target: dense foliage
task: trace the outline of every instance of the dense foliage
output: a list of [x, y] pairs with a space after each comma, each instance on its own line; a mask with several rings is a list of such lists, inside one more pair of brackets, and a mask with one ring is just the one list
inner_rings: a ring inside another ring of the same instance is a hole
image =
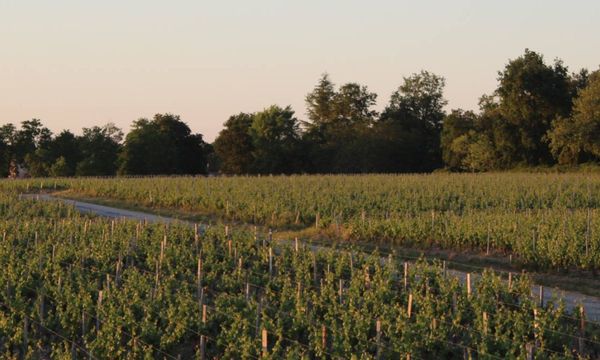
[[[162, 225], [110, 220], [79, 215], [72, 207], [58, 203], [44, 203], [21, 199], [5, 190], [0, 196], [0, 265], [0, 345], [3, 358], [157, 358], [200, 358], [204, 349], [206, 358], [392, 358], [430, 359], [435, 358], [524, 358], [531, 351], [537, 359], [592, 358], [599, 356], [597, 329], [591, 323], [580, 333], [580, 312], [568, 313], [559, 301], [551, 301], [541, 304], [530, 296], [531, 285], [526, 276], [514, 276], [510, 283], [490, 271], [473, 279], [471, 293], [462, 281], [446, 273], [440, 264], [410, 263], [406, 277], [400, 258], [332, 250], [313, 250], [304, 246], [271, 246], [266, 238], [242, 231], [228, 231], [220, 226], [194, 228], [181, 224]], [[265, 349], [260, 345], [264, 328], [267, 336]]]

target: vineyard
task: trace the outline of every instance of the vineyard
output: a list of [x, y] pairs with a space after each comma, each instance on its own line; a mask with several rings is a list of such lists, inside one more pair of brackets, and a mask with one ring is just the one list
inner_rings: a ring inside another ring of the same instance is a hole
[[[531, 295], [531, 281], [524, 275], [501, 276], [489, 270], [465, 283], [448, 274], [442, 262], [407, 263], [399, 257], [357, 251], [315, 250], [299, 243], [278, 246], [270, 241], [269, 235], [220, 225], [207, 226], [169, 225], [108, 219], [80, 214], [73, 207], [57, 202], [41, 202], [18, 197], [18, 187], [32, 184], [12, 182], [0, 193], [0, 232], [3, 240], [0, 249], [0, 350], [3, 358], [125, 358], [196, 359], [226, 358], [386, 359], [391, 358], [416, 359], [453, 358], [501, 359], [509, 358], [530, 359], [596, 358], [600, 356], [600, 324], [587, 320], [583, 310], [568, 312], [559, 300], [541, 303]], [[236, 209], [232, 201], [229, 216], [242, 216]], [[204, 179], [175, 180], [203, 185]], [[332, 221], [320, 207], [323, 221]], [[113, 181], [117, 190], [124, 182]], [[138, 189], [143, 194], [144, 180]]]
[[170, 209], [208, 219], [262, 225], [276, 229], [311, 229], [333, 232], [344, 241], [422, 249], [434, 248], [484, 253], [512, 259], [517, 263], [536, 269], [597, 271], [600, 267], [600, 222], [597, 213], [600, 203], [600, 174], [435, 174], [431, 175], [384, 175], [197, 178], [188, 177], [39, 180], [0, 183], [0, 187], [16, 189], [22, 192], [31, 192], [43, 189], [67, 189], [66, 195], [114, 200], [150, 209]]

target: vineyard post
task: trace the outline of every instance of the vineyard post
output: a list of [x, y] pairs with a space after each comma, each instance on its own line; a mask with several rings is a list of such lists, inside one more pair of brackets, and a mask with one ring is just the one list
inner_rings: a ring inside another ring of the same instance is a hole
[[298, 253], [299, 249], [298, 237], [295, 237], [295, 252]]
[[406, 290], [408, 287], [408, 266], [409, 268], [408, 262], [405, 261], [404, 264], [404, 289]]
[[343, 280], [341, 279], [339, 279], [339, 287], [338, 291], [340, 304], [343, 304]]
[[322, 342], [322, 346], [323, 352], [326, 352], [327, 350], [327, 329], [325, 325], [323, 323], [321, 328]]
[[585, 334], [585, 310], [583, 305], [580, 305], [579, 309], [580, 315], [580, 336], [578, 340], [579, 354], [583, 354], [585, 350], [585, 340], [584, 342]]
[[200, 256], [197, 261], [197, 292], [198, 298], [200, 298], [202, 286], [202, 260], [201, 256]]
[[201, 360], [205, 360], [205, 346], [206, 340], [204, 335], [201, 335], [200, 338], [200, 358]]
[[25, 315], [23, 319], [23, 358], [25, 358], [27, 353], [28, 343], [28, 328], [29, 326], [28, 321], [28, 317]]
[[86, 322], [85, 309], [82, 309], [81, 318], [81, 337], [82, 341], [87, 331]]
[[376, 359], [380, 359], [381, 357], [381, 320], [379, 319], [377, 319], [376, 324], [376, 342], [377, 346]]
[[99, 331], [101, 319], [100, 321], [100, 313], [103, 297], [103, 291], [101, 290], [99, 290], [98, 294], [97, 307], [96, 326], [96, 331]]
[[296, 301], [298, 302], [300, 301], [301, 291], [301, 283], [299, 282], [297, 282], [296, 291]]
[[443, 260], [442, 264], [443, 274], [444, 277], [447, 277], [447, 264], [446, 260]]
[[317, 262], [315, 253], [313, 251], [312, 255], [313, 265], [313, 279], [315, 286], [316, 286], [318, 282], [317, 275]]
[[411, 294], [409, 294], [408, 299], [408, 303], [407, 314], [409, 319], [411, 318], [412, 310], [413, 299], [413, 295]]
[[487, 312], [484, 311], [482, 315], [483, 323], [483, 331], [484, 335], [487, 335], [488, 331], [488, 316]]
[[586, 231], [585, 248], [585, 253], [586, 259], [589, 255], [589, 245], [591, 233], [591, 210], [592, 209], [588, 208], [587, 215]]
[[489, 257], [490, 251], [490, 227], [488, 224], [487, 233], [487, 240], [486, 251], [486, 255], [488, 255]]
[[534, 339], [535, 343], [534, 344], [534, 348], [539, 343], [541, 335], [540, 330], [540, 325], [538, 319], [538, 310], [534, 308], [533, 311], [533, 321]]
[[250, 295], [250, 286], [249, 282], [246, 282], [245, 293], [246, 302], [247, 301], [249, 301]]
[[539, 301], [540, 307], [543, 307], [544, 305], [544, 288], [541, 284], [539, 287]]
[[256, 321], [255, 325], [256, 329], [256, 336], [258, 337], [260, 329], [260, 326], [263, 300], [262, 295], [257, 305]]
[[273, 275], [273, 256], [272, 249], [270, 246], [268, 250], [268, 254], [269, 272], [269, 276], [272, 277]]
[[535, 347], [534, 344], [530, 343], [528, 343], [525, 345], [526, 349], [526, 359], [529, 360], [534, 360], [534, 351]]
[[262, 355], [263, 357], [267, 357], [268, 355], [268, 335], [267, 330], [263, 328], [262, 331]]
[[466, 275], [467, 294], [470, 297], [472, 293], [471, 282], [471, 275], [472, 274], [468, 273]]
[[511, 291], [512, 289], [512, 272], [509, 272], [508, 275], [508, 290]]
[[202, 307], [202, 324], [205, 325], [206, 325], [207, 321], [207, 305], [203, 304]]

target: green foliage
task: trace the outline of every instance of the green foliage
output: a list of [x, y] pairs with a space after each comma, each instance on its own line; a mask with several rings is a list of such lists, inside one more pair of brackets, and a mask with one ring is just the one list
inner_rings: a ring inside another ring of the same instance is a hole
[[81, 179], [42, 182], [38, 180], [15, 182], [13, 186], [24, 192], [34, 188], [59, 186], [82, 196], [113, 199], [144, 207], [169, 209], [236, 222], [259, 224], [275, 228], [291, 228], [300, 229], [314, 226], [318, 215], [318, 229], [335, 232], [343, 240], [422, 249], [436, 248], [477, 252], [486, 251], [489, 243], [490, 251], [501, 257], [512, 255], [514, 263], [532, 268], [549, 269], [600, 269], [600, 219], [596, 211], [600, 206], [600, 177], [599, 173], [579, 174], [537, 174], [506, 173], [500, 174], [372, 175], [350, 176], [294, 176], [213, 178]]
[[[273, 272], [269, 272], [269, 245], [245, 231], [230, 231], [227, 237], [222, 226], [200, 227], [196, 236], [193, 228], [180, 224], [150, 224], [82, 216], [68, 205], [21, 200], [5, 190], [0, 195], [0, 227], [5, 234], [0, 249], [0, 281], [3, 289], [0, 293], [0, 350], [6, 358], [85, 358], [89, 353], [98, 358], [195, 358], [201, 334], [206, 337], [206, 358], [217, 358], [377, 358], [462, 358], [468, 348], [478, 358], [526, 358], [526, 344], [536, 344], [536, 357], [572, 358], [577, 355], [578, 315], [569, 313], [560, 302], [552, 300], [542, 306], [531, 298], [531, 283], [526, 275], [513, 276], [512, 284], [490, 270], [472, 278], [473, 293], [468, 295], [463, 281], [444, 272], [440, 263], [420, 261], [410, 264], [405, 287], [402, 260], [373, 253], [318, 249], [302, 246], [297, 251], [286, 245], [276, 247], [272, 253]], [[599, 355], [597, 329], [591, 323], [584, 334], [587, 354], [591, 359]], [[261, 354], [261, 329], [268, 330], [267, 353]], [[202, 321], [202, 304], [206, 306], [207, 322]], [[201, 262], [201, 277], [197, 276], [199, 258]], [[198, 286], [203, 289], [200, 301]], [[412, 298], [410, 317], [407, 311]]]
[[152, 120], [142, 119], [134, 122], [132, 129], [127, 135], [120, 156], [120, 167], [119, 172], [123, 174], [139, 174], [143, 175], [160, 174], [202, 174], [206, 173], [207, 156], [206, 151], [206, 145], [199, 134], [192, 134], [190, 128], [177, 116], [170, 114], [156, 114]]
[[590, 76], [586, 86], [580, 90], [579, 95], [574, 104], [573, 114], [570, 118], [560, 117], [553, 122], [553, 127], [548, 136], [550, 140], [550, 148], [560, 164], [576, 164], [588, 160], [600, 158], [600, 70]]
[[253, 145], [253, 170], [258, 173], [273, 173], [277, 174], [286, 173], [293, 173], [299, 166], [294, 166], [297, 161], [299, 141], [299, 124], [291, 107], [282, 108], [278, 106], [274, 105], [254, 115], [252, 124], [249, 130]]
[[550, 128], [552, 120], [558, 116], [568, 116], [571, 110], [572, 102], [567, 69], [558, 59], [552, 66], [545, 64], [542, 55], [527, 49], [524, 55], [516, 59], [510, 61], [499, 75], [499, 86], [496, 92], [500, 98], [499, 109], [506, 121], [513, 125], [518, 133], [518, 140], [516, 144], [520, 158], [529, 165], [551, 163], [551, 157], [545, 139], [545, 135]]
[[252, 172], [252, 166], [253, 160], [252, 153], [254, 149], [251, 136], [249, 131], [253, 121], [253, 114], [240, 113], [240, 114], [231, 116], [224, 125], [224, 129], [220, 131], [219, 136], [215, 139], [214, 146], [215, 152], [220, 161], [220, 171], [226, 174], [246, 174]]
[[71, 172], [69, 168], [66, 159], [63, 157], [59, 157], [56, 161], [51, 167], [49, 171], [50, 175], [54, 177], [65, 177], [71, 175]]

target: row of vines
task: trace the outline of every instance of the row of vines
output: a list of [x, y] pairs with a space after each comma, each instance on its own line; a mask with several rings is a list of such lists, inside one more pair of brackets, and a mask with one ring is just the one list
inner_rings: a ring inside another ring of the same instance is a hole
[[263, 235], [216, 225], [193, 227], [183, 224], [159, 224], [105, 219], [78, 214], [72, 207], [56, 202], [38, 202], [19, 198], [16, 192], [6, 191], [0, 194], [0, 358], [74, 358], [175, 359], [179, 358], [366, 359], [431, 359], [435, 358], [528, 359], [597, 358], [600, 354], [600, 325], [585, 320], [585, 311], [568, 312], [559, 300], [541, 303], [531, 296], [531, 284], [526, 275], [512, 276], [510, 281], [488, 270], [467, 285], [445, 272], [441, 263], [405, 263], [399, 258], [355, 251], [315, 250], [301, 245], [275, 246]]
[[283, 176], [271, 177], [179, 177], [84, 179], [55, 179], [0, 182], [0, 188], [29, 192], [42, 190], [65, 189], [77, 196], [117, 200], [142, 207], [173, 209], [201, 216], [215, 217], [221, 220], [263, 225], [275, 228], [297, 228], [336, 229], [341, 239], [424, 249], [432, 247], [490, 253], [502, 256], [511, 255], [517, 261], [527, 266], [555, 270], [574, 269], [594, 271], [600, 269], [600, 217], [597, 213], [600, 203], [600, 174], [435, 174], [426, 175]]

